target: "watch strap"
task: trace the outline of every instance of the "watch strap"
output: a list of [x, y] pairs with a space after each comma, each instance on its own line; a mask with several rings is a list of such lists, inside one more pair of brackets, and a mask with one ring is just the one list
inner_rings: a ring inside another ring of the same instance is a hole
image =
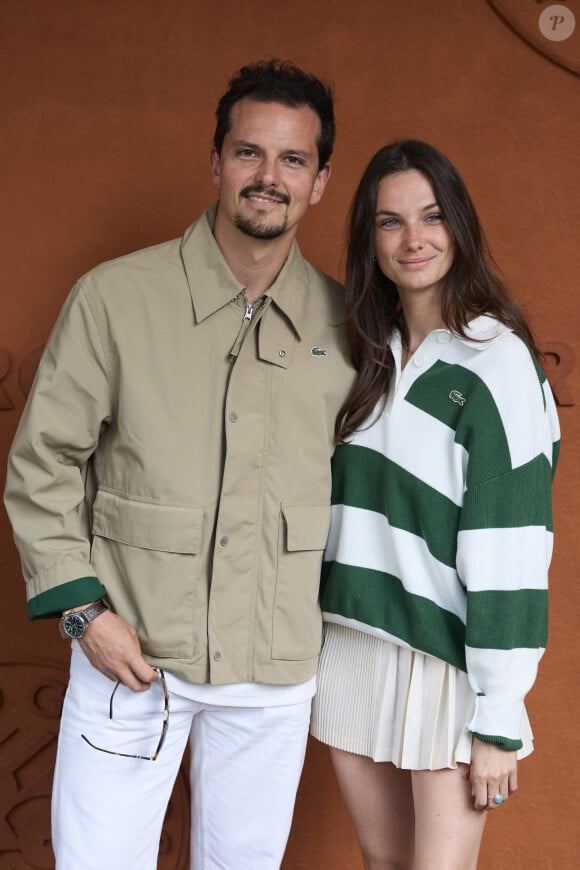
[[79, 611], [75, 612], [82, 617], [88, 626], [97, 616], [110, 609], [106, 601], [100, 600]]
[[91, 604], [85, 608], [78, 610], [69, 610], [64, 612], [59, 625], [60, 633], [63, 638], [69, 639], [73, 636], [66, 630], [65, 625], [66, 621], [73, 615], [84, 623], [84, 628], [78, 637], [83, 636], [86, 629], [94, 619], [110, 608], [108, 604], [104, 599]]

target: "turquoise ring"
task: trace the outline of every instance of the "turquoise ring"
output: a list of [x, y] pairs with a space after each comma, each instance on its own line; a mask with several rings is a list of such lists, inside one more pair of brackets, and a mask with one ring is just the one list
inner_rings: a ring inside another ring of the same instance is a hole
[[500, 805], [502, 804], [504, 800], [503, 796], [499, 793], [493, 798], [493, 800], [496, 805]]

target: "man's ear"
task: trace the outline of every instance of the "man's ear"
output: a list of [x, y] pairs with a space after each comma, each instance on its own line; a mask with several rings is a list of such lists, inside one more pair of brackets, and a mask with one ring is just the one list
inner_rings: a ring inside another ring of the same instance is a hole
[[310, 206], [316, 204], [321, 200], [326, 186], [331, 174], [331, 164], [327, 162], [318, 173], [313, 188], [309, 202]]
[[220, 157], [215, 147], [213, 147], [210, 152], [209, 158], [211, 183], [215, 189], [219, 191], [221, 187], [221, 164]]

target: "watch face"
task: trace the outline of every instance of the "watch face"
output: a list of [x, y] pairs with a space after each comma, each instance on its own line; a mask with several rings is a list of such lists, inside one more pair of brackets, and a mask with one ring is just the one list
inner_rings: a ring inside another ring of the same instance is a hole
[[63, 626], [64, 630], [69, 637], [74, 638], [81, 638], [84, 634], [86, 625], [84, 619], [79, 615], [75, 613], [71, 613], [64, 619]]

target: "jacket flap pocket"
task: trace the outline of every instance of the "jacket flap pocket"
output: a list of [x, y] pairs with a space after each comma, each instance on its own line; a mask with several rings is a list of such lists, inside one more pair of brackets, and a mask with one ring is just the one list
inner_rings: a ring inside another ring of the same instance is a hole
[[97, 494], [93, 509], [93, 534], [140, 548], [183, 554], [199, 554], [201, 546], [203, 515], [203, 507], [167, 505], [131, 499], [111, 492], [100, 490]]
[[287, 534], [287, 551], [312, 550], [323, 550], [326, 544], [330, 521], [330, 505], [284, 505], [281, 509], [286, 522]]

